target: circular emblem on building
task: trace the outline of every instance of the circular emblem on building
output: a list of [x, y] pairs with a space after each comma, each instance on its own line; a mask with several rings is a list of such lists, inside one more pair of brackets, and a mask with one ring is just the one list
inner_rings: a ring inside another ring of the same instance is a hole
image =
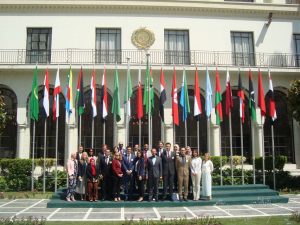
[[147, 49], [152, 46], [155, 40], [155, 37], [153, 32], [149, 30], [144, 27], [139, 29], [138, 29], [134, 31], [131, 38], [132, 42], [137, 48], [142, 49]]

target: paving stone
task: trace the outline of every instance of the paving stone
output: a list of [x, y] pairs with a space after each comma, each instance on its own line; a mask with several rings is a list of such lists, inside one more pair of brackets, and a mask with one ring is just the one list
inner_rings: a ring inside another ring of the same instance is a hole
[[32, 208], [28, 209], [24, 212], [41, 212], [44, 213], [42, 212], [50, 213], [55, 211], [57, 209], [53, 208]]
[[185, 211], [186, 212], [179, 212], [181, 213], [175, 212], [164, 212], [160, 213], [160, 216], [163, 218], [183, 218], [181, 217], [190, 218], [194, 218], [189, 212]]
[[85, 213], [90, 209], [88, 208], [61, 208], [59, 212], [60, 213]]
[[73, 214], [67, 213], [55, 213], [51, 218], [51, 220], [58, 219], [83, 219], [86, 214], [87, 213], [71, 213]]
[[0, 209], [0, 213], [5, 212], [16, 212], [16, 213], [24, 209], [22, 206], [22, 208], [12, 207], [1, 207]]
[[156, 214], [154, 213], [137, 213], [139, 214], [131, 213], [125, 213], [124, 218], [127, 218], [127, 220], [136, 219], [145, 219], [150, 218], [148, 219], [153, 218], [157, 218]]
[[261, 209], [259, 210], [265, 213], [270, 215], [283, 214], [290, 214], [293, 212], [282, 208], [280, 208], [276, 207], [278, 208], [268, 209]]
[[40, 212], [35, 213], [33, 212], [26, 212], [22, 213], [16, 216], [19, 218], [27, 218], [31, 216], [32, 217], [34, 218], [43, 219], [41, 218], [45, 219], [52, 213], [48, 212], [50, 213]]
[[209, 216], [213, 216], [215, 217], [217, 216], [228, 217], [230, 216], [226, 213], [222, 211], [214, 210], [216, 211], [208, 211], [202, 210], [204, 211], [194, 211], [194, 214], [198, 216], [199, 217]]
[[263, 213], [260, 213], [254, 210], [249, 210], [249, 209], [247, 210], [227, 210], [227, 212], [234, 216], [245, 216], [250, 215], [248, 216], [252, 215], [250, 216], [255, 215], [263, 215]]
[[104, 219], [110, 220], [115, 219], [113, 220], [117, 219], [121, 219], [121, 215], [120, 214], [112, 213], [90, 213], [87, 219], [97, 219], [106, 220]]
[[113, 214], [117, 213], [121, 213], [121, 208], [93, 208], [92, 211], [92, 213], [100, 212], [101, 213], [115, 213]]

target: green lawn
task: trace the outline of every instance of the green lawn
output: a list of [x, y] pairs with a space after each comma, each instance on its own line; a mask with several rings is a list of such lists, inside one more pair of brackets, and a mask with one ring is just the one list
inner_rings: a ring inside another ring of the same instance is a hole
[[[277, 216], [279, 217], [273, 216], [275, 217], [263, 217], [247, 218], [243, 218], [221, 219], [215, 219], [220, 222], [221, 222], [222, 225], [293, 225], [300, 224], [290, 220], [290, 217], [286, 216]], [[46, 225], [69, 225], [73, 224], [80, 225], [96, 225], [100, 224], [115, 225], [121, 225], [123, 224], [128, 225], [132, 224], [133, 225], [144, 225], [148, 224], [147, 222], [141, 223], [136, 222], [132, 223], [131, 224], [128, 220], [127, 222], [46, 222]], [[158, 223], [158, 221], [155, 222], [155, 224], [153, 220], [153, 223], [148, 223], [152, 225], [157, 224], [166, 224], [164, 223]], [[187, 225], [187, 223], [184, 223], [184, 225]]]

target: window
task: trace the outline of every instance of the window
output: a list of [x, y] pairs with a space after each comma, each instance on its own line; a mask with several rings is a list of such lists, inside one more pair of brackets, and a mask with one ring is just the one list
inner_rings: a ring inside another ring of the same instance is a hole
[[165, 30], [165, 59], [165, 63], [168, 64], [190, 64], [189, 40], [189, 32], [185, 30]]
[[223, 1], [227, 1], [240, 2], [254, 2], [254, 0], [225, 0]]
[[29, 63], [50, 63], [51, 59], [51, 47], [52, 29], [50, 28], [28, 28], [27, 31], [27, 36], [26, 57], [26, 62]]
[[121, 63], [121, 29], [113, 28], [97, 28], [96, 31], [96, 62], [99, 63]]
[[253, 34], [250, 32], [231, 32], [232, 50], [232, 59], [234, 64], [238, 66], [254, 66], [255, 64], [254, 56], [253, 39]]
[[300, 66], [300, 34], [294, 34], [294, 38], [295, 50], [295, 54], [296, 66]]

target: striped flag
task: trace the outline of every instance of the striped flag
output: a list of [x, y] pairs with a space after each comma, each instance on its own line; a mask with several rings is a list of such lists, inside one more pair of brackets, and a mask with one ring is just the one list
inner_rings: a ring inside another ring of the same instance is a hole
[[143, 116], [143, 99], [142, 92], [141, 75], [141, 68], [139, 68], [138, 81], [137, 99], [136, 106], [137, 119], [139, 119], [140, 120]]
[[46, 117], [50, 116], [49, 115], [49, 78], [48, 67], [46, 70], [44, 82], [44, 93], [43, 102], [43, 106], [45, 113]]
[[186, 120], [190, 111], [189, 98], [187, 86], [186, 75], [185, 69], [183, 69], [183, 73], [182, 84], [180, 100], [180, 105], [181, 105], [183, 109], [182, 114], [183, 121], [187, 121]]
[[76, 97], [77, 111], [79, 116], [81, 116], [84, 112], [85, 105], [84, 102], [84, 97], [83, 86], [84, 88], [83, 81], [83, 74], [82, 67], [81, 67], [78, 79], [77, 86]]
[[232, 90], [231, 91], [230, 78], [229, 72], [227, 69], [226, 82], [226, 115], [228, 116], [231, 111], [231, 110], [233, 107]]
[[171, 96], [172, 98], [172, 111], [173, 123], [178, 126], [179, 126], [179, 122], [178, 107], [178, 102], [177, 91], [176, 78], [176, 74], [175, 65], [174, 67], [173, 75], [172, 88]]
[[253, 87], [252, 76], [252, 72], [250, 68], [249, 70], [249, 104], [250, 114], [253, 121], [256, 121], [256, 114], [255, 97], [255, 93]]
[[266, 114], [266, 108], [264, 95], [264, 91], [262, 81], [262, 77], [260, 69], [258, 71], [258, 107], [260, 108], [261, 112], [261, 116], [265, 116]]
[[59, 95], [61, 91], [59, 75], [59, 69], [58, 67], [56, 75], [54, 91], [53, 96], [53, 105], [52, 109], [53, 113], [53, 120], [55, 121], [59, 116]]
[[96, 117], [97, 115], [97, 106], [96, 102], [97, 104], [96, 97], [96, 89], [95, 74], [95, 69], [93, 69], [92, 74], [90, 87], [91, 91], [91, 102], [93, 114], [93, 117]]
[[101, 97], [100, 110], [102, 114], [102, 119], [105, 120], [108, 114], [108, 108], [107, 93], [106, 76], [106, 69], [104, 65], [104, 67], [103, 73], [102, 80]]
[[194, 93], [194, 117], [197, 117], [197, 119], [202, 112], [201, 100], [200, 95], [200, 88], [198, 82], [199, 84], [198, 77], [198, 71], [197, 66], [195, 72], [195, 76]]
[[215, 97], [215, 106], [216, 120], [216, 124], [219, 125], [220, 125], [223, 120], [222, 105], [222, 99], [220, 83], [218, 70], [216, 67], [216, 80]]
[[73, 97], [72, 88], [72, 70], [70, 65], [69, 73], [67, 77], [66, 95], [66, 111], [68, 115], [69, 119], [71, 114], [72, 113], [73, 107], [73, 99], [72, 95]]
[[127, 80], [125, 92], [124, 99], [125, 108], [125, 112], [126, 116], [130, 118], [131, 116], [131, 105], [132, 89], [132, 82], [131, 80], [130, 67], [128, 63], [127, 74]]
[[160, 116], [163, 123], [164, 121], [164, 104], [166, 101], [166, 88], [165, 90], [166, 86], [164, 76], [163, 70], [161, 67], [160, 80], [160, 109], [159, 107], [160, 111]]
[[238, 86], [238, 90], [237, 95], [239, 98], [239, 110], [240, 118], [242, 121], [242, 123], [244, 123], [245, 117], [244, 108], [245, 110], [245, 98], [242, 84], [241, 75], [241, 74], [239, 70]]
[[277, 118], [277, 116], [275, 103], [274, 92], [273, 87], [271, 74], [269, 69], [268, 73], [269, 77], [269, 89], [270, 93], [269, 106], [269, 112], [270, 116], [274, 122]]
[[206, 115], [208, 119], [211, 115], [212, 109], [212, 90], [209, 74], [207, 67], [206, 70], [206, 94], [205, 105]]

